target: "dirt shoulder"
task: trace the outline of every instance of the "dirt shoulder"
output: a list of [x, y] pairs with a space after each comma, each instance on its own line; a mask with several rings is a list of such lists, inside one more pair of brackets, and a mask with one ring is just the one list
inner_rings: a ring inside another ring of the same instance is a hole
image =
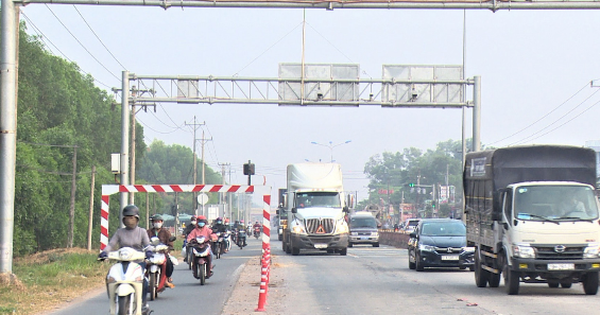
[[280, 301], [285, 295], [285, 284], [283, 279], [281, 266], [277, 263], [277, 256], [273, 255], [272, 261], [269, 285], [264, 313], [255, 311], [258, 306], [260, 286], [261, 265], [258, 258], [249, 260], [241, 273], [240, 277], [224, 307], [222, 314], [231, 315], [258, 314], [284, 314], [284, 308], [282, 304], [275, 301]]

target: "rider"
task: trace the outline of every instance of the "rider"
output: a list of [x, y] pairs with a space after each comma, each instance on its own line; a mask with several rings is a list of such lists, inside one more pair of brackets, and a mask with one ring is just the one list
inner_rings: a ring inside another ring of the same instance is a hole
[[253, 226], [253, 230], [256, 230], [258, 228], [260, 232], [262, 226], [261, 225], [257, 220]]
[[[187, 235], [188, 235], [196, 228], [197, 220], [196, 216], [191, 216], [190, 220], [190, 224], [186, 226], [186, 227], [183, 232], [184, 242], [183, 246], [186, 247], [187, 245]], [[184, 260], [184, 262], [187, 262], [187, 255], [185, 255]]]
[[[123, 217], [122, 221], [125, 226], [124, 228], [119, 228], [110, 240], [107, 246], [100, 253], [98, 257], [102, 260], [106, 259], [108, 256], [108, 252], [124, 247], [130, 247], [139, 251], [145, 251], [147, 259], [152, 256], [152, 247], [146, 230], [138, 226], [139, 220], [139, 211], [138, 207], [132, 204], [124, 207], [122, 213]], [[143, 309], [148, 309], [148, 305], [146, 302], [146, 298], [148, 290], [148, 281], [144, 276], [142, 299]], [[143, 261], [137, 263], [145, 270], [147, 264]]]
[[[215, 221], [215, 223], [211, 228], [213, 232], [218, 233], [226, 233], [229, 229], [229, 227], [227, 225], [223, 224], [223, 219], [220, 217], [218, 217]], [[225, 249], [225, 252], [227, 252], [227, 249]]]
[[173, 272], [174, 267], [172, 262], [169, 256], [170, 251], [173, 249], [173, 242], [169, 240], [171, 237], [171, 232], [163, 227], [164, 220], [160, 214], [155, 214], [151, 219], [152, 227], [147, 230], [148, 235], [149, 239], [155, 236], [158, 237], [161, 243], [166, 245], [169, 247], [167, 252], [165, 254], [167, 258], [166, 261], [166, 267], [165, 274], [167, 278], [165, 285], [170, 288], [174, 288], [175, 286], [172, 282], [171, 276]]
[[[207, 239], [211, 241], [216, 241], [217, 237], [209, 226], [207, 226], [208, 221], [206, 217], [202, 215], [197, 217], [197, 227], [188, 234], [187, 239], [188, 244], [197, 237], [201, 237], [203, 236]], [[211, 249], [209, 257], [208, 255], [208, 266], [210, 266], [208, 272], [209, 278], [213, 274], [212, 270], [215, 266], [212, 263], [212, 256], [213, 254]]]

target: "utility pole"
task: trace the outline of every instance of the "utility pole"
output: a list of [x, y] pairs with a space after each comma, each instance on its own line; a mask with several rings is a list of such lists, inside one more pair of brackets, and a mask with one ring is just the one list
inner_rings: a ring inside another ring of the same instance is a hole
[[77, 145], [73, 145], [73, 155], [72, 162], [73, 166], [72, 173], [72, 180], [71, 193], [69, 213], [69, 227], [67, 245], [68, 249], [73, 247], [74, 231], [75, 202], [76, 184], [76, 180], [77, 172], [76, 174], [77, 166]]
[[202, 133], [202, 138], [198, 140], [202, 141], [201, 142], [202, 147], [201, 145], [202, 153], [201, 151], [202, 169], [202, 184], [205, 185], [205, 167], [204, 150], [205, 152], [204, 147], [206, 142], [214, 140], [211, 138], [206, 140], [204, 130]]
[[[200, 126], [205, 125], [205, 122], [201, 123], [196, 123], [196, 116], [194, 116], [193, 121], [193, 123], [189, 124], [185, 122], [183, 123], [187, 126], [192, 126], [193, 128], [193, 180], [193, 184], [196, 185], [197, 183], [197, 165], [196, 144], [196, 131]], [[194, 211], [197, 211], [198, 207], [197, 196], [197, 192], [193, 192], [193, 197]]]
[[[227, 213], [226, 209], [226, 205], [230, 202], [227, 201], [227, 193], [222, 192], [221, 194], [220, 192], [220, 199], [222, 206], [222, 212], [223, 210], [222, 216], [225, 217]], [[224, 185], [226, 184], [225, 175], [225, 171], [226, 167], [230, 166], [230, 163], [218, 163], [221, 167], [222, 183]]]
[[87, 249], [88, 251], [92, 249], [92, 237], [93, 215], [93, 207], [95, 184], [95, 177], [96, 169], [95, 165], [92, 165], [91, 183], [90, 196], [89, 218], [88, 230]]

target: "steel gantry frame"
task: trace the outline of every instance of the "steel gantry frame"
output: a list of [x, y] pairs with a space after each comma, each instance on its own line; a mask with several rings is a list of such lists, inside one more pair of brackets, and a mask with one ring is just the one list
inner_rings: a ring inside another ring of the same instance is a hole
[[[240, 8], [296, 8], [333, 10], [338, 9], [485, 9], [495, 11], [504, 9], [511, 10], [523, 9], [528, 10], [600, 9], [600, 1], [592, 0], [569, 0], [555, 1], [521, 0], [517, 1], [497, 0], [480, 1], [476, 0], [327, 0], [220, 0], [182, 0], [176, 1], [158, 0], [5, 0], [1, 2], [0, 29], [0, 170], [0, 273], [12, 273], [14, 217], [15, 171], [16, 164], [17, 96], [17, 61], [18, 7], [36, 3], [125, 6], [154, 6], [166, 9], [171, 7]], [[122, 174], [122, 184], [127, 184], [126, 174]], [[122, 162], [128, 158], [126, 154], [120, 158]], [[129, 115], [122, 120], [125, 125]], [[124, 98], [124, 105], [128, 102], [129, 98]], [[129, 139], [126, 134], [123, 139]], [[121, 196], [122, 201], [127, 196]]]

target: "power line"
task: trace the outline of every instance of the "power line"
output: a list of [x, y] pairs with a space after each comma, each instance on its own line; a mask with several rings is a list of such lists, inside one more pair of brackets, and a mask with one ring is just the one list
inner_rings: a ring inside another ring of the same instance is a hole
[[121, 67], [125, 70], [126, 68], [114, 55], [103, 42], [92, 28], [88, 23], [81, 13], [74, 4], [73, 7], [79, 15], [83, 20], [86, 25], [87, 25], [89, 29], [94, 35], [106, 50]]
[[[35, 32], [40, 36], [40, 39], [44, 42], [48, 41], [47, 42], [51, 45], [67, 60], [72, 63], [76, 63], [72, 60], [64, 53], [38, 28], [24, 12], [20, 12], [28, 23], [33, 27]], [[104, 87], [109, 88], [111, 87], [102, 82], [95, 78], [94, 77], [94, 81], [95, 81], [101, 85], [106, 86]], [[91, 76], [91, 74], [79, 68], [80, 71], [85, 74]]]
[[496, 141], [488, 144], [489, 145], [490, 145], [503, 141], [512, 137], [528, 129], [539, 122], [547, 117], [554, 112], [560, 108], [575, 97], [577, 95], [583, 91], [589, 84], [590, 83], [586, 83], [583, 87], [570, 97], [562, 103], [553, 109], [537, 120], [525, 127], [506, 137]]
[[526, 142], [527, 141], [534, 140], [555, 130], [561, 127], [570, 122], [576, 118], [580, 116], [585, 112], [595, 106], [598, 102], [589, 107], [582, 112], [577, 115], [564, 123], [537, 137], [532, 139], [534, 137], [538, 134], [549, 128], [563, 119], [585, 103], [597, 93], [600, 91], [600, 90], [597, 90], [589, 96], [584, 100], [565, 114], [543, 128], [525, 138], [514, 142], [508, 145], [512, 145]]
[[51, 12], [58, 21], [67, 31], [77, 42], [90, 56], [108, 72], [114, 77], [118, 80], [120, 81], [121, 79], [113, 73], [101, 62], [93, 55], [69, 29], [60, 19], [52, 10], [48, 5], [49, 4], [45, 4], [46, 8]]

